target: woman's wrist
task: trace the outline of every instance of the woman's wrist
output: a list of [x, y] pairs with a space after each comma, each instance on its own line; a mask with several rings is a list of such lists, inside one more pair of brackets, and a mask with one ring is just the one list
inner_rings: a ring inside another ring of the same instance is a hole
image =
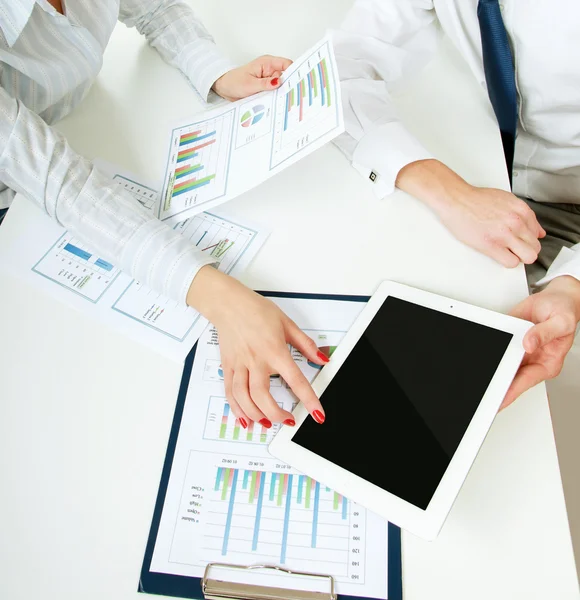
[[218, 270], [210, 265], [204, 265], [198, 272], [194, 278], [187, 293], [186, 302], [188, 305], [196, 310], [209, 320], [214, 323], [218, 317], [219, 313], [223, 311], [225, 298], [232, 293], [232, 286], [241, 285], [234, 279]]

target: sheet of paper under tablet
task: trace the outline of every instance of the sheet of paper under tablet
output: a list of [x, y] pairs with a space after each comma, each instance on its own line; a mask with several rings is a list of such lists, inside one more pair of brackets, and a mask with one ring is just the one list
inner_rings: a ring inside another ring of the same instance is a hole
[[[91, 316], [165, 355], [176, 360], [184, 360], [190, 349], [207, 325], [207, 321], [192, 308], [182, 306], [138, 282], [101, 257], [61, 227], [21, 196], [17, 196], [10, 210], [10, 219], [3, 225], [1, 234], [10, 234], [6, 229], [18, 228], [20, 235], [10, 237], [9, 248], [3, 248], [0, 264], [5, 270], [39, 288], [72, 307]], [[173, 226], [203, 251], [215, 257], [221, 271], [237, 276], [246, 268], [267, 238], [267, 234], [250, 224], [234, 222], [215, 213], [202, 212]], [[138, 202], [153, 212], [159, 200], [159, 193], [153, 186], [114, 166], [97, 160], [98, 167], [108, 173], [116, 184], [130, 192]]]
[[254, 187], [322, 146], [344, 131], [344, 127], [339, 80], [331, 39], [327, 36], [304, 53], [281, 75], [282, 83], [278, 89], [261, 93], [193, 116], [176, 124], [168, 136], [168, 148], [161, 202], [158, 211], [159, 219], [173, 223], [229, 200]]
[[[279, 428], [266, 429], [254, 422], [248, 429], [242, 428], [226, 401], [216, 332], [210, 325], [198, 342], [150, 570], [154, 572], [201, 578], [208, 562], [247, 564], [273, 564], [300, 571], [329, 574], [335, 577], [339, 595], [387, 598], [387, 522], [349, 500], [270, 456], [266, 447]], [[365, 306], [363, 302], [278, 298], [272, 298], [314, 340], [324, 353], [330, 354]], [[292, 577], [292, 582], [278, 574], [247, 574], [231, 571], [231, 580], [260, 585], [312, 589], [312, 579]], [[294, 398], [283, 381], [275, 376], [271, 381], [271, 392], [276, 402], [289, 411], [293, 408]], [[312, 380], [319, 370], [294, 350], [294, 359], [308, 379]], [[353, 427], [365, 426], [353, 419]]]

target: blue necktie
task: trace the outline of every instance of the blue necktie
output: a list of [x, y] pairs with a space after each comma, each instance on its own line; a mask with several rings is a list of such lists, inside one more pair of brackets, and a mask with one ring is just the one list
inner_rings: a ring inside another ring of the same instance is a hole
[[518, 119], [518, 103], [515, 76], [514, 62], [506, 30], [503, 21], [498, 0], [479, 0], [477, 12], [480, 26], [483, 54], [484, 68], [489, 96], [499, 125], [511, 185], [516, 130]]

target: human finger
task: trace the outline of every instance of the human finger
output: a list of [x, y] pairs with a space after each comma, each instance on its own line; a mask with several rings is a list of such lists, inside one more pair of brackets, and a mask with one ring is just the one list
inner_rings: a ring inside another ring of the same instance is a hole
[[539, 250], [537, 250], [523, 239], [516, 234], [512, 233], [507, 240], [507, 248], [525, 264], [533, 264], [537, 259]]
[[294, 321], [289, 319], [285, 324], [286, 336], [287, 341], [295, 348], [300, 351], [305, 358], [310, 361], [320, 365], [323, 365], [329, 362], [329, 358], [320, 351], [313, 339], [301, 330]]
[[514, 268], [518, 266], [520, 262], [519, 257], [512, 253], [510, 250], [503, 246], [496, 244], [490, 244], [486, 250], [486, 254], [496, 261], [502, 265], [507, 268]]
[[269, 421], [274, 422], [282, 422], [287, 425], [295, 425], [295, 421], [291, 413], [281, 408], [275, 401], [270, 392], [270, 373], [264, 364], [249, 371], [249, 387], [250, 395], [252, 400]]
[[510, 387], [501, 405], [500, 410], [502, 410], [511, 404], [522, 394], [529, 389], [540, 383], [546, 379], [546, 372], [544, 367], [539, 364], [535, 363], [531, 364], [523, 365], [519, 370]]
[[232, 390], [235, 399], [245, 414], [247, 414], [251, 420], [258, 422], [267, 428], [271, 428], [271, 423], [260, 410], [257, 405], [253, 402], [249, 390], [249, 374], [248, 370], [244, 365], [234, 370]]
[[226, 399], [233, 413], [238, 419], [244, 430], [248, 427], [250, 420], [241, 408], [235, 399], [232, 391], [233, 375], [233, 370], [224, 368], [224, 383]]
[[317, 423], [322, 424], [325, 420], [325, 414], [322, 406], [312, 387], [304, 375], [296, 364], [289, 355], [277, 366], [278, 371], [296, 396], [300, 400]]
[[527, 332], [524, 338], [524, 347], [528, 353], [532, 353], [539, 348], [548, 344], [556, 339], [569, 335], [573, 332], [574, 328], [572, 320], [568, 321], [563, 315], [557, 314], [547, 320], [536, 325]]

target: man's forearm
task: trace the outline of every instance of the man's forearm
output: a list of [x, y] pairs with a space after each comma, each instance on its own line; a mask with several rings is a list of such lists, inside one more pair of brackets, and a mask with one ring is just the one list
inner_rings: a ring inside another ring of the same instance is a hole
[[407, 165], [399, 172], [396, 182], [397, 187], [422, 201], [438, 213], [451, 205], [454, 199], [465, 195], [470, 191], [471, 187], [466, 181], [438, 160], [429, 159], [414, 162]]

